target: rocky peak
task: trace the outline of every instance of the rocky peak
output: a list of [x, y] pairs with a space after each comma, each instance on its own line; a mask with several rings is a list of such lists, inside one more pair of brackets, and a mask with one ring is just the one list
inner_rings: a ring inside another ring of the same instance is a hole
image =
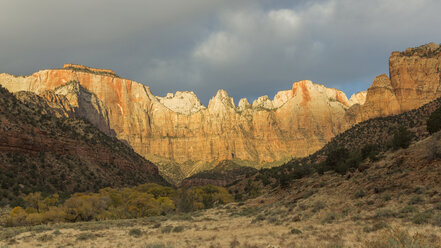
[[168, 108], [173, 111], [179, 113], [187, 115], [197, 112], [205, 108], [197, 97], [194, 92], [188, 91], [177, 91], [176, 94], [169, 93], [164, 97], [156, 97], [159, 101], [161, 103]]
[[350, 106], [349, 100], [347, 98], [346, 94], [343, 92], [334, 88], [326, 88], [328, 99], [330, 101], [338, 102], [348, 107]]
[[391, 81], [389, 78], [386, 74], [381, 74], [374, 79], [373, 84], [369, 87], [368, 91], [376, 88], [383, 88], [391, 90], [393, 90], [392, 83], [391, 85]]
[[81, 93], [80, 91], [81, 87], [78, 81], [71, 81], [54, 89], [54, 93], [56, 94], [65, 96], [68, 100], [71, 106], [76, 107], [80, 106], [78, 101]]
[[251, 108], [251, 106], [247, 99], [245, 98], [241, 98], [238, 104], [238, 110], [241, 111], [245, 110], [246, 109]]
[[292, 94], [293, 98], [297, 99], [297, 101], [300, 101], [300, 105], [304, 106], [308, 104], [312, 101], [321, 99], [327, 102], [337, 102], [344, 105], [346, 107], [350, 106], [349, 102], [344, 92], [333, 88], [328, 88], [320, 84], [316, 84], [309, 80], [304, 80], [293, 83]]
[[93, 93], [82, 87], [78, 81], [71, 81], [54, 89], [53, 91], [56, 95], [65, 97], [69, 103], [70, 107], [71, 107], [75, 117], [79, 117], [87, 119], [99, 129], [103, 132], [111, 136], [115, 135], [113, 131], [110, 128], [108, 113], [108, 109], [106, 105]]
[[281, 91], [277, 92], [277, 93], [274, 97], [273, 104], [274, 108], [278, 108], [282, 106], [284, 104], [290, 99], [293, 97], [292, 92], [291, 90], [284, 90], [286, 91]]
[[270, 98], [266, 95], [264, 95], [255, 100], [252, 104], [252, 108], [259, 109], [257, 108], [270, 109], [274, 109], [274, 107], [273, 103]]
[[366, 99], [367, 91], [362, 91], [355, 94], [353, 94], [349, 100], [349, 103], [351, 106], [356, 104], [363, 105], [365, 103]]
[[209, 101], [208, 109], [216, 111], [227, 108], [234, 109], [235, 107], [234, 101], [225, 90], [221, 89], [219, 90], [218, 90], [216, 95]]

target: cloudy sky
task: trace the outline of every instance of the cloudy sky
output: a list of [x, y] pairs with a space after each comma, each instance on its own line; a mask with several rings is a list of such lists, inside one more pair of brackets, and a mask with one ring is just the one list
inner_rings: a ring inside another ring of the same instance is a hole
[[261, 95], [268, 95], [272, 98], [277, 91], [291, 88], [292, 82], [305, 79], [343, 90], [349, 95], [357, 91], [367, 89], [376, 75], [388, 72], [388, 57], [391, 52], [432, 42], [441, 43], [441, 1], [436, 0], [215, 0], [74, 0], [0, 0], [0, 72], [23, 75], [30, 74], [41, 69], [58, 68], [65, 63], [74, 63], [115, 70], [118, 75], [149, 85], [156, 96], [179, 90], [194, 90], [205, 105], [219, 88], [226, 89], [236, 102], [242, 97], [252, 100]]

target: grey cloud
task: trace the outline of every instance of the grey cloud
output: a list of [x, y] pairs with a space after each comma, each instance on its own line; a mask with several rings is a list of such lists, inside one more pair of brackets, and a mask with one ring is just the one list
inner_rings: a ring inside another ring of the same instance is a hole
[[388, 71], [387, 59], [391, 51], [419, 45], [432, 41], [440, 43], [441, 33], [436, 31], [441, 20], [441, 2], [434, 0], [375, 0], [369, 1], [347, 0], [295, 1], [242, 0], [238, 1], [203, 0], [126, 1], [106, 0], [84, 1], [26, 0], [0, 0], [0, 34], [0, 71], [16, 74], [29, 74], [39, 69], [59, 67], [68, 62], [113, 69], [120, 75], [149, 85], [154, 93], [160, 95], [178, 90], [194, 90], [205, 104], [221, 88], [225, 89], [238, 101], [240, 97], [247, 97], [251, 100], [261, 95], [273, 96], [279, 90], [289, 89], [294, 81], [307, 79], [352, 93], [367, 88], [375, 76]]

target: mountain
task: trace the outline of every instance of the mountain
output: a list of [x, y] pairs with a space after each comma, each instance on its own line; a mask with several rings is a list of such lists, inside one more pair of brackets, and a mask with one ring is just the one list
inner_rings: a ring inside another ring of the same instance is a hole
[[[170, 93], [163, 97], [154, 96], [148, 86], [120, 77], [110, 70], [96, 69], [84, 66], [68, 64], [61, 69], [43, 70], [26, 77], [0, 74], [0, 83], [12, 92], [23, 91], [31, 91], [41, 96], [47, 90], [52, 90], [60, 95], [64, 95], [69, 103], [65, 112], [88, 120], [102, 131], [114, 136], [130, 145], [135, 151], [158, 165], [162, 175], [177, 184], [184, 178], [201, 171], [214, 168], [220, 161], [231, 160], [258, 168], [279, 165], [292, 158], [310, 155], [321, 148], [334, 137], [360, 122], [372, 118], [397, 114], [420, 106], [441, 96], [440, 81], [440, 46], [432, 43], [420, 47], [408, 49], [403, 52], [393, 52], [390, 58], [390, 75], [379, 75], [367, 92], [361, 92], [348, 99], [344, 93], [336, 89], [330, 89], [307, 80], [295, 82], [290, 90], [278, 92], [272, 100], [267, 96], [260, 97], [251, 104], [245, 99], [241, 99], [237, 107], [226, 91], [220, 89], [210, 101], [207, 107], [202, 105], [193, 92], [182, 92]], [[65, 106], [60, 102], [60, 107]]]
[[94, 191], [109, 186], [116, 187], [129, 186], [149, 182], [168, 184], [160, 175], [156, 166], [136, 153], [127, 145], [115, 138], [109, 137], [87, 121], [80, 119], [66, 117], [75, 112], [65, 96], [56, 94], [52, 91], [41, 92], [44, 98], [31, 92], [18, 92], [15, 96], [0, 86], [0, 186], [1, 204], [12, 203], [24, 194], [38, 191], [46, 193], [58, 192], [63, 193], [89, 191]]
[[[339, 204], [345, 204], [351, 200], [340, 201], [338, 194], [349, 195], [362, 191], [375, 198], [377, 194], [381, 194], [388, 189], [392, 189], [393, 193], [401, 194], [406, 188], [431, 187], [438, 179], [434, 180], [432, 175], [437, 175], [440, 166], [441, 150], [441, 131], [430, 135], [427, 126], [428, 120], [441, 111], [441, 97], [418, 108], [397, 115], [375, 118], [359, 123], [335, 137], [324, 147], [308, 157], [294, 159], [283, 165], [273, 168], [260, 170], [256, 173], [251, 173], [228, 185], [229, 191], [236, 193], [235, 199], [254, 198], [257, 192], [263, 193], [267, 199], [272, 195], [278, 197], [285, 195], [293, 203], [309, 197], [311, 192], [324, 192], [320, 195], [327, 195], [327, 199], [339, 200]], [[329, 186], [329, 182], [333, 182], [334, 187]], [[202, 174], [197, 177], [204, 177], [203, 172], [196, 175]], [[341, 180], [346, 186], [341, 186]], [[323, 184], [329, 187], [317, 186]], [[401, 141], [408, 138], [408, 142]], [[329, 196], [326, 192], [332, 192]]]
[[226, 91], [220, 90], [210, 101], [208, 107], [202, 106], [193, 93], [181, 92], [163, 97], [155, 97], [147, 86], [125, 79], [120, 78], [109, 72], [80, 66], [66, 65], [64, 69], [43, 70], [26, 77], [19, 77], [0, 73], [0, 83], [13, 92], [24, 91], [34, 92], [42, 96], [48, 90], [52, 90], [57, 94], [65, 96], [70, 106], [65, 112], [69, 116], [79, 116], [88, 120], [102, 131], [108, 134], [114, 133], [116, 137], [132, 146], [134, 150], [159, 166], [164, 176], [178, 181], [199, 171], [213, 168], [221, 160], [234, 159], [257, 165], [272, 164], [276, 161], [285, 161], [293, 156], [305, 156], [320, 148], [331, 138], [345, 129], [343, 116], [350, 104], [343, 92], [306, 81], [295, 82], [291, 90], [279, 92], [273, 101], [266, 97], [262, 97], [250, 104], [245, 100], [241, 100], [239, 106], [235, 106], [233, 100]]

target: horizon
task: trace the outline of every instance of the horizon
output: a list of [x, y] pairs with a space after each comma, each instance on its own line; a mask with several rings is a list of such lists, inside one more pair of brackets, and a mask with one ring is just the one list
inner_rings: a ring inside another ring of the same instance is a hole
[[[217, 92], [222, 90], [226, 91], [230, 97], [234, 102], [236, 108], [240, 100], [244, 97], [251, 104], [260, 97], [267, 96], [273, 101], [278, 92], [283, 91], [291, 90], [293, 85], [301, 81], [310, 81], [314, 84], [320, 85], [325, 87], [329, 89], [334, 89], [340, 91], [344, 93], [348, 100], [353, 96], [359, 93], [363, 92], [367, 92], [370, 85], [364, 90], [357, 90], [349, 94], [343, 90], [335, 87], [327, 87], [326, 84], [315, 82], [308, 79], [297, 80], [291, 83], [291, 87], [286, 89], [282, 89], [274, 93], [274, 95], [265, 94], [252, 98], [245, 97], [245, 96], [237, 98], [232, 96], [228, 90], [221, 88], [217, 89], [215, 93], [209, 98], [207, 102], [203, 102], [196, 92], [189, 90], [179, 90], [171, 92], [167, 92], [161, 95], [155, 93], [151, 86], [145, 83], [140, 82], [133, 80], [128, 77], [124, 77], [120, 76], [114, 68], [100, 68], [88, 65], [80, 64], [66, 63], [62, 65], [73, 65], [84, 66], [88, 68], [94, 69], [105, 70], [110, 70], [114, 72], [118, 77], [132, 81], [149, 87], [152, 94], [158, 97], [165, 97], [171, 93], [175, 96], [177, 92], [191, 92], [195, 94], [197, 98], [201, 103], [204, 107], [208, 107], [209, 101], [216, 96]], [[63, 67], [56, 68], [48, 68], [40, 69], [32, 73], [25, 75], [21, 75], [11, 74], [7, 72], [0, 72], [0, 73], [5, 73], [14, 76], [20, 77], [25, 77], [30, 76], [40, 71], [48, 70], [52, 70], [63, 69]], [[389, 73], [387, 75], [389, 78]]]
[[266, 2], [262, 0], [216, 1], [189, 0], [183, 5], [181, 1], [169, 0], [164, 2], [132, 0], [123, 2], [98, 0], [83, 5], [83, 1], [67, 2], [45, 0], [37, 2], [22, 0], [0, 0], [0, 6], [4, 11], [0, 24], [2, 35], [0, 68], [5, 72], [18, 75], [29, 74], [41, 69], [52, 68], [67, 62], [117, 70], [120, 76], [148, 85], [156, 95], [164, 95], [168, 92], [194, 91], [204, 104], [221, 88], [227, 90], [235, 100], [244, 97], [252, 101], [263, 95], [274, 96], [276, 92], [288, 89], [293, 81], [308, 80], [341, 90], [348, 96], [368, 88], [376, 76], [388, 72], [388, 57], [392, 51], [398, 51], [432, 42], [441, 43], [441, 33], [433, 31], [441, 21], [438, 9], [441, 9], [441, 2], [433, 0], [393, 0], [361, 2], [353, 0], [277, 1]]

